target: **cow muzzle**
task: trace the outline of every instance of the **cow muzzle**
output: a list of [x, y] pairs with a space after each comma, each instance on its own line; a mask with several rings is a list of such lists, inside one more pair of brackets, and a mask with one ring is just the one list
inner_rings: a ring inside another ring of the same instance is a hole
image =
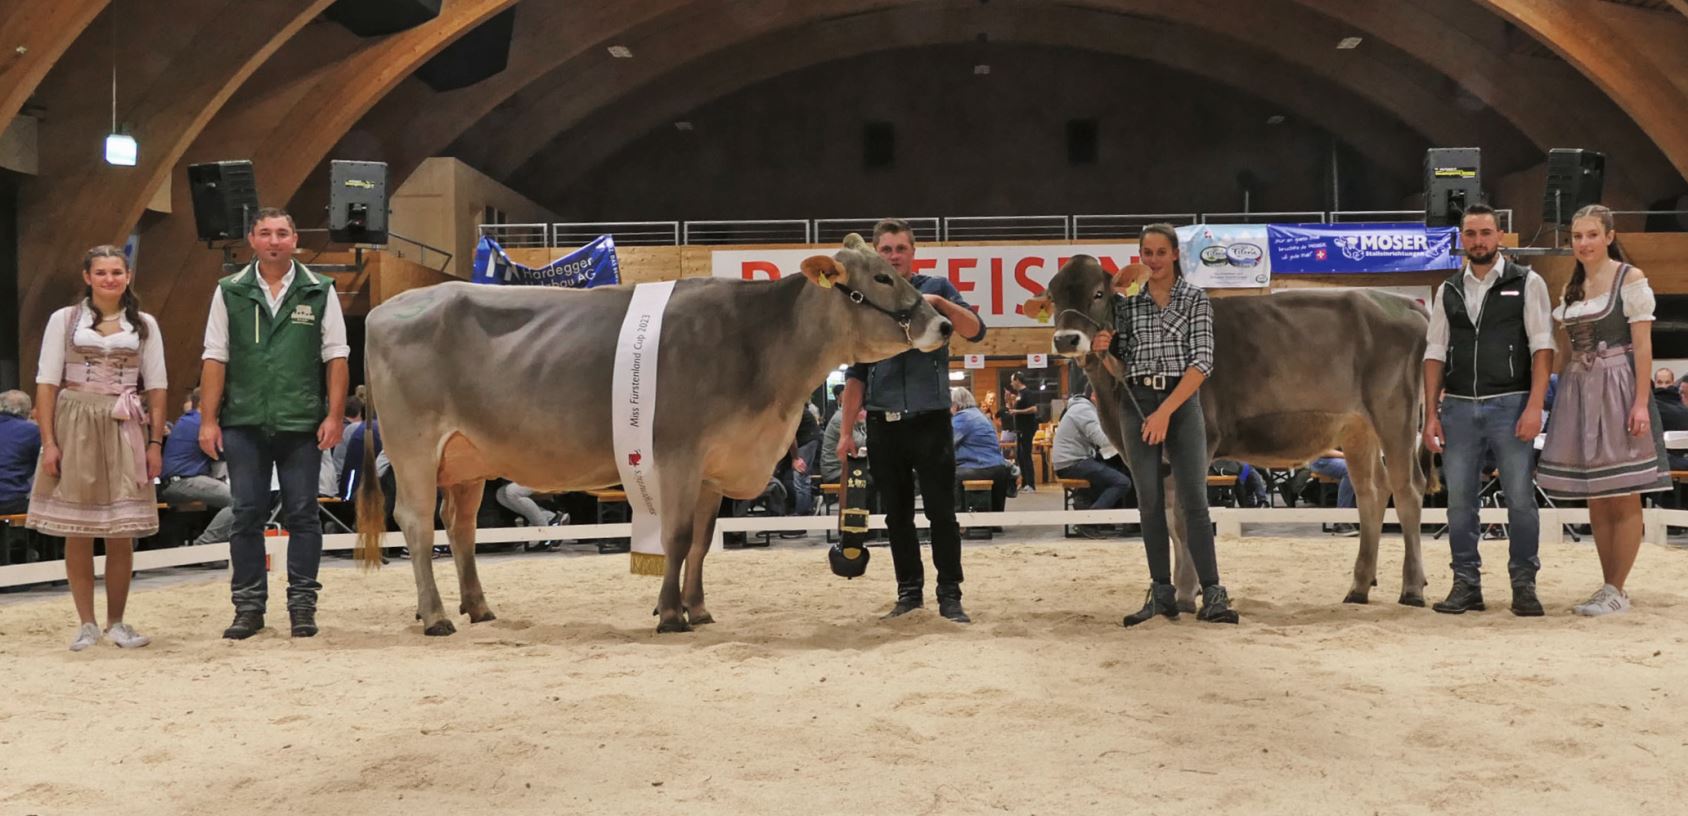
[[1058, 356], [1067, 357], [1074, 357], [1086, 354], [1090, 351], [1090, 337], [1080, 331], [1071, 329], [1063, 329], [1055, 332], [1052, 338], [1052, 353]]

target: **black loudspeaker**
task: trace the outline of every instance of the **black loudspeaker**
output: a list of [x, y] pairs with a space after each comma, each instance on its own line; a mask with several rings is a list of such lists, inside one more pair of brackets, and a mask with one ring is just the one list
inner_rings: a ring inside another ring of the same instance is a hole
[[337, 161], [331, 162], [329, 230], [331, 240], [341, 243], [360, 243], [382, 245], [387, 244], [388, 196], [386, 183], [387, 165], [381, 162]]
[[1425, 223], [1430, 226], [1458, 226], [1468, 205], [1482, 201], [1479, 148], [1434, 148], [1427, 151], [1424, 163], [1425, 179]]
[[1548, 153], [1542, 221], [1544, 225], [1569, 225], [1572, 214], [1582, 207], [1599, 202], [1602, 193], [1605, 157], [1602, 153], [1580, 149], [1553, 148]]
[[417, 69], [415, 76], [436, 91], [448, 91], [470, 86], [497, 74], [507, 68], [510, 45], [514, 29], [516, 8], [512, 7], [494, 16], [459, 38]]
[[874, 121], [865, 123], [863, 130], [863, 158], [864, 166], [869, 169], [887, 168], [893, 166], [895, 159], [895, 133], [893, 125], [888, 122]]
[[1067, 157], [1069, 164], [1078, 165], [1096, 164], [1098, 159], [1099, 124], [1097, 118], [1067, 120], [1066, 129]]
[[241, 238], [246, 235], [251, 220], [260, 207], [253, 166], [250, 161], [242, 160], [189, 165], [188, 172], [191, 199], [199, 239], [208, 242]]
[[438, 16], [443, 0], [338, 0], [324, 11], [324, 15], [362, 37], [384, 36], [409, 29], [430, 21]]

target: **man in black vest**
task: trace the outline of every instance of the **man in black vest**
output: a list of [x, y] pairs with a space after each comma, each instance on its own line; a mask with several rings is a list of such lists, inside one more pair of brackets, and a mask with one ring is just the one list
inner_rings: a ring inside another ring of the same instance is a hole
[[1536, 436], [1541, 432], [1543, 407], [1555, 347], [1546, 282], [1529, 268], [1503, 259], [1499, 252], [1500, 233], [1493, 208], [1475, 203], [1464, 212], [1461, 230], [1467, 265], [1435, 290], [1424, 368], [1426, 407], [1424, 442], [1431, 451], [1443, 452], [1443, 472], [1448, 491], [1449, 532], [1455, 584], [1445, 600], [1434, 605], [1435, 611], [1453, 614], [1485, 609], [1481, 588], [1477, 506], [1481, 465], [1488, 453], [1496, 464], [1509, 514], [1510, 555], [1508, 567], [1512, 588], [1512, 611], [1519, 616], [1540, 616], [1544, 612], [1535, 592], [1539, 528], [1534, 482]]

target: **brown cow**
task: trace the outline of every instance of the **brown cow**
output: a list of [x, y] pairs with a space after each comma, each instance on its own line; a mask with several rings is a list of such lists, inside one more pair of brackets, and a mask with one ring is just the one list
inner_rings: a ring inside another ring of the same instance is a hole
[[[1419, 422], [1423, 397], [1420, 367], [1426, 344], [1428, 313], [1415, 301], [1386, 292], [1290, 290], [1265, 296], [1214, 298], [1215, 365], [1201, 392], [1210, 455], [1270, 468], [1302, 465], [1333, 446], [1344, 449], [1360, 515], [1360, 546], [1347, 603], [1366, 603], [1375, 579], [1379, 538], [1388, 497], [1392, 494], [1406, 540], [1401, 604], [1423, 607], [1425, 581], [1421, 557], [1419, 521], [1427, 478], [1419, 447]], [[1132, 410], [1121, 383], [1089, 345], [1092, 333], [1112, 325], [1116, 282], [1092, 256], [1080, 255], [1069, 260], [1051, 281], [1046, 295], [1026, 303], [1026, 314], [1037, 314], [1052, 304], [1055, 315], [1054, 354], [1079, 359], [1098, 390], [1097, 411], [1112, 443], [1122, 452], [1120, 410]], [[1171, 478], [1166, 480], [1165, 496], [1179, 559], [1175, 576], [1180, 608], [1194, 612], [1197, 581], [1184, 541], [1182, 515], [1176, 512]]]

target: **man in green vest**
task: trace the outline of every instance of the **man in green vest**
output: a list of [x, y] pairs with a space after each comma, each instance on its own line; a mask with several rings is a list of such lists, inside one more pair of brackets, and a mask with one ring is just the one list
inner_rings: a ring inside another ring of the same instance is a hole
[[228, 639], [246, 639], [263, 628], [267, 597], [264, 528], [273, 472], [279, 484], [283, 510], [282, 521], [289, 534], [287, 603], [294, 638], [316, 635], [315, 614], [322, 543], [316, 496], [322, 451], [331, 449], [341, 438], [348, 374], [346, 328], [333, 281], [293, 259], [298, 237], [290, 214], [268, 207], [258, 212], [247, 235], [255, 262], [218, 282], [210, 309], [203, 352], [201, 448], [212, 458], [226, 455], [236, 523], [229, 544], [235, 619], [223, 634]]

